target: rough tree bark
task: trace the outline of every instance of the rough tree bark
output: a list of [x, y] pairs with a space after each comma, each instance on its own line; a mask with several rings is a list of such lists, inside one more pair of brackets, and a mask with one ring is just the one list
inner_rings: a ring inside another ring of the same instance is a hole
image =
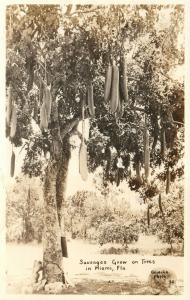
[[[51, 135], [53, 139], [51, 150], [51, 159], [45, 173], [44, 190], [44, 224], [43, 247], [43, 275], [47, 282], [47, 283], [60, 282], [65, 283], [64, 269], [62, 263], [62, 253], [61, 236], [65, 237], [64, 226], [64, 216], [63, 212], [65, 195], [67, 181], [68, 167], [71, 154], [70, 137], [75, 132], [79, 122], [79, 118], [75, 118], [66, 124], [61, 132], [60, 128], [58, 114], [58, 108], [56, 102], [53, 100], [51, 111], [52, 124], [51, 125]], [[52, 98], [56, 100], [55, 90], [52, 88]]]
[[57, 175], [56, 188], [57, 211], [58, 215], [59, 224], [61, 231], [61, 242], [62, 254], [63, 258], [68, 256], [67, 249], [66, 235], [65, 233], [64, 214], [65, 196], [67, 184], [67, 179], [69, 162], [71, 154], [70, 144], [68, 138], [65, 138], [63, 141], [62, 152], [62, 156]]
[[61, 233], [59, 224], [57, 211], [56, 192], [56, 183], [57, 177], [58, 165], [56, 161], [50, 161], [46, 169], [44, 185], [44, 221], [43, 244], [43, 275], [47, 282], [47, 283], [58, 282], [64, 282], [64, 278], [62, 268], [62, 262], [61, 239]]
[[[64, 221], [63, 212], [66, 188], [67, 184], [67, 179], [69, 162], [71, 154], [70, 145], [68, 138], [66, 140], [66, 138], [63, 140], [62, 155], [58, 171], [56, 181], [56, 193], [57, 209], [59, 224], [61, 228], [61, 231], [64, 230]], [[64, 231], [60, 233], [64, 234]]]
[[44, 276], [48, 283], [57, 282], [61, 282], [65, 283], [64, 268], [63, 270], [62, 260], [61, 237], [65, 237], [64, 224], [64, 217], [63, 210], [65, 201], [65, 194], [67, 182], [68, 169], [71, 152], [69, 140], [69, 137], [65, 137], [62, 142], [61, 150], [59, 153], [59, 159], [60, 160], [56, 159], [52, 162], [50, 162], [46, 170], [44, 186], [44, 222], [43, 251], [43, 270]]

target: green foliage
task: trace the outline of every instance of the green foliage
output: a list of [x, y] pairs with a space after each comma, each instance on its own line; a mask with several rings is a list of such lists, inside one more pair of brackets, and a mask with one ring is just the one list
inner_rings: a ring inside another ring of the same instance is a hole
[[158, 197], [157, 195], [151, 203], [150, 216], [150, 228], [151, 232], [157, 235], [162, 241], [167, 243], [171, 246], [176, 243], [178, 244], [183, 242], [184, 236], [184, 207], [183, 203], [184, 199], [184, 192], [183, 187], [180, 181], [176, 181], [175, 186], [172, 186], [172, 192], [167, 195], [162, 194], [162, 207], [163, 213], [160, 211], [158, 203]]
[[[105, 188], [103, 186], [99, 186], [99, 190], [103, 192], [100, 194], [97, 189], [96, 193], [85, 191], [78, 192], [68, 199], [66, 209], [65, 207], [66, 226], [68, 231], [70, 231], [72, 236], [75, 237], [85, 238], [89, 240], [94, 240], [102, 244], [114, 240], [118, 243], [122, 243], [127, 244], [138, 239], [139, 229], [137, 216], [133, 215], [127, 198], [123, 191], [116, 191], [111, 185], [106, 188], [107, 191], [106, 193], [101, 190]], [[139, 216], [143, 213], [139, 212]]]
[[26, 142], [24, 146], [26, 153], [26, 154], [22, 168], [23, 173], [29, 175], [29, 177], [37, 177], [41, 175], [43, 171], [46, 164], [44, 157], [46, 157], [47, 152], [50, 151], [51, 144], [52, 144], [50, 139], [47, 138], [49, 138], [48, 134], [44, 132], [43, 135], [37, 133], [30, 137]]
[[[171, 179], [173, 186], [183, 176], [183, 150], [184, 138], [183, 134], [184, 110], [184, 83], [172, 78], [172, 70], [184, 64], [184, 47], [179, 41], [183, 38], [184, 7], [180, 5], [109, 5], [105, 6], [91, 5], [70, 5], [62, 7], [55, 5], [15, 5], [7, 7], [7, 68], [6, 72], [7, 86], [12, 85], [14, 102], [17, 109], [18, 125], [16, 136], [11, 141], [16, 147], [25, 143], [26, 155], [24, 162], [23, 171], [31, 177], [42, 175], [46, 160], [55, 158], [53, 143], [60, 141], [60, 137], [73, 121], [77, 121], [75, 127], [65, 133], [67, 138], [76, 133], [77, 126], [81, 118], [81, 104], [86, 98], [87, 87], [91, 81], [94, 89], [95, 117], [90, 118], [87, 102], [85, 105], [85, 118], [89, 118], [89, 138], [87, 142], [89, 157], [89, 167], [92, 172], [101, 167], [101, 174], [104, 180], [104, 185], [99, 194], [78, 193], [67, 207], [67, 226], [80, 236], [88, 236], [92, 236], [93, 231], [96, 240], [98, 236], [97, 231], [101, 229], [102, 239], [105, 232], [105, 242], [111, 239], [110, 227], [120, 242], [124, 235], [128, 244], [132, 239], [131, 232], [135, 232], [133, 227], [126, 225], [126, 220], [134, 225], [125, 200], [121, 200], [120, 207], [116, 200], [118, 190], [110, 196], [110, 183], [119, 185], [122, 181], [127, 180], [131, 190], [138, 191], [142, 199], [152, 203], [159, 192], [163, 192], [167, 169], [171, 166]], [[104, 102], [104, 86], [106, 69], [109, 62], [114, 61], [119, 67], [121, 55], [125, 55], [128, 83], [129, 102], [124, 104], [122, 116], [118, 117], [110, 112], [109, 104]], [[167, 238], [173, 232], [171, 239], [181, 237], [183, 224], [181, 217], [176, 214], [182, 205], [177, 201], [174, 187], [165, 204], [167, 224], [159, 220], [156, 227]], [[40, 131], [40, 107], [42, 103], [44, 80], [50, 86], [53, 100], [48, 130]], [[145, 181], [143, 157], [144, 142], [143, 137], [145, 121], [149, 134], [151, 172], [149, 183]], [[161, 154], [161, 130], [165, 131], [166, 145], [165, 155]], [[140, 164], [142, 180], [137, 179], [136, 164]], [[175, 217], [179, 218], [178, 230], [172, 223]], [[65, 154], [64, 142], [60, 151]], [[163, 22], [163, 16], [168, 18], [167, 22]], [[24, 218], [18, 214], [18, 220]], [[175, 208], [171, 212], [170, 205]], [[20, 236], [22, 231], [16, 230]], [[106, 228], [101, 227], [103, 222]]]
[[113, 255], [118, 254], [124, 255], [127, 254], [131, 254], [129, 255], [137, 254], [139, 253], [139, 249], [137, 248], [131, 248], [131, 249], [128, 247], [127, 246], [123, 247], [117, 247], [119, 246], [115, 247], [111, 246], [110, 248], [104, 248], [99, 252], [102, 254], [115, 254]]
[[29, 242], [35, 240], [41, 242], [42, 238], [43, 222], [42, 191], [39, 179], [30, 179], [26, 177], [16, 177], [16, 183], [7, 191], [7, 201], [6, 220], [7, 232], [6, 230], [7, 237], [7, 241], [12, 242]]
[[[86, 88], [91, 80], [94, 86], [95, 117], [90, 119], [90, 128], [88, 145], [90, 170], [94, 171], [99, 165], [106, 169], [108, 157], [105, 151], [106, 147], [114, 147], [117, 152], [117, 158], [122, 157], [124, 163], [130, 154], [134, 163], [136, 154], [143, 151], [143, 140], [144, 114], [146, 114], [150, 136], [150, 145], [159, 138], [160, 130], [158, 122], [163, 123], [166, 131], [168, 148], [176, 141], [178, 128], [171, 118], [171, 113], [174, 120], [183, 121], [183, 83], [177, 82], [170, 77], [170, 72], [174, 65], [183, 64], [184, 49], [178, 42], [178, 37], [183, 33], [183, 6], [177, 5], [166, 6], [154, 5], [110, 5], [106, 6], [82, 5], [60, 7], [55, 5], [15, 5], [7, 7], [7, 39], [8, 43], [7, 60], [7, 85], [13, 84], [14, 98], [18, 111], [18, 118], [20, 123], [16, 138], [12, 141], [16, 146], [20, 146], [23, 138], [33, 138], [34, 133], [30, 125], [33, 118], [39, 126], [39, 113], [41, 102], [40, 78], [51, 83], [53, 98], [57, 105], [60, 130], [64, 129], [70, 121], [81, 117], [81, 102], [86, 96]], [[129, 95], [129, 103], [125, 104], [123, 116], [119, 118], [109, 112], [109, 105], [104, 103], [103, 96], [106, 67], [109, 61], [114, 59], [119, 66], [121, 51], [123, 51], [126, 58]], [[31, 175], [39, 175], [42, 164], [35, 159], [34, 163], [33, 151], [27, 151], [27, 156], [24, 162], [24, 170]], [[151, 163], [153, 168], [163, 162], [158, 145], [155, 150], [151, 152]], [[57, 125], [52, 116], [47, 133], [47, 142], [57, 138], [55, 131]], [[114, 181], [118, 172], [117, 168], [112, 167], [109, 176], [104, 174], [105, 180]], [[121, 180], [128, 178], [128, 164], [126, 164]], [[28, 105], [27, 118], [21, 117], [25, 103]], [[34, 139], [37, 145], [32, 148], [41, 148], [43, 153], [43, 144], [39, 143], [39, 139]], [[162, 18], [164, 14], [168, 15], [168, 22], [162, 24]], [[48, 146], [47, 151], [53, 156], [52, 148]], [[88, 118], [88, 106], [84, 115]], [[176, 115], [180, 108], [180, 117]], [[36, 166], [36, 172], [30, 171]], [[44, 133], [41, 134], [44, 142]], [[14, 24], [13, 29], [10, 24]]]
[[114, 242], [119, 243], [126, 244], [126, 245], [138, 240], [138, 228], [137, 224], [133, 221], [133, 222], [128, 221], [126, 225], [124, 222], [124, 224], [116, 222], [108, 222], [100, 226], [99, 231], [99, 235], [98, 240], [100, 244], [102, 244]]

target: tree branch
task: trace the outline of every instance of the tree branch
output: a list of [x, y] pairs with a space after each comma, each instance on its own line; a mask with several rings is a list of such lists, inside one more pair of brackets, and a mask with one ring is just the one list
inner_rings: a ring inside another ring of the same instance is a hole
[[60, 132], [61, 137], [62, 139], [68, 134], [72, 131], [72, 129], [78, 125], [80, 121], [80, 118], [74, 118], [76, 119], [72, 119]]
[[[76, 133], [82, 142], [83, 137], [81, 132], [77, 130], [76, 129]], [[86, 139], [84, 138], [85, 143], [86, 143]]]
[[143, 108], [138, 107], [134, 106], [132, 106], [129, 108], [136, 111], [140, 111], [145, 112], [145, 109]]
[[184, 123], [176, 121], [173, 121], [173, 123], [178, 124], [184, 126]]
[[40, 83], [41, 83], [43, 88], [47, 86], [47, 85], [43, 79], [42, 78], [40, 74], [39, 73], [38, 75], [36, 70], [34, 73], [34, 81], [38, 88], [40, 88]]
[[71, 8], [66, 12], [65, 17], [67, 18], [71, 17], [76, 14], [81, 14], [79, 13], [85, 14], [89, 13], [96, 12], [101, 9], [103, 8], [96, 8], [95, 10], [95, 8], [84, 11], [85, 10], [77, 10], [72, 13], [70, 13], [70, 12], [72, 8]]
[[172, 82], [176, 82], [180, 85], [183, 85], [177, 80], [172, 78], [166, 74], [165, 74], [161, 71], [157, 72], [159, 71], [156, 71], [157, 74], [160, 74], [166, 78], [172, 81]]

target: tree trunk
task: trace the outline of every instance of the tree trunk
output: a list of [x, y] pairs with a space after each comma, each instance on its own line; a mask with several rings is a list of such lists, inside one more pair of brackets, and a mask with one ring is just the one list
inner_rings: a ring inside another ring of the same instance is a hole
[[54, 282], [64, 282], [64, 278], [62, 268], [62, 262], [61, 239], [61, 235], [57, 212], [56, 191], [57, 168], [58, 169], [57, 163], [50, 162], [46, 170], [44, 186], [44, 224], [43, 247], [43, 274], [47, 281], [47, 283]]
[[64, 225], [63, 210], [64, 206], [66, 189], [67, 183], [68, 167], [71, 154], [70, 149], [70, 145], [68, 139], [64, 139], [63, 141], [62, 158], [59, 165], [59, 169], [57, 174], [56, 183], [56, 196], [57, 206], [58, 218], [62, 233], [63, 235], [64, 231]]
[[63, 141], [62, 158], [59, 166], [59, 170], [57, 174], [56, 186], [56, 190], [57, 210], [59, 223], [61, 231], [61, 240], [62, 256], [64, 257], [68, 257], [67, 249], [67, 245], [65, 233], [64, 212], [65, 197], [67, 182], [68, 169], [71, 152], [70, 151], [70, 145], [69, 140], [65, 138]]
[[29, 215], [28, 214], [24, 216], [24, 242], [27, 243], [32, 241], [34, 237], [34, 231], [32, 227], [32, 223], [31, 223]]
[[[43, 244], [43, 275], [47, 282], [47, 283], [60, 282], [66, 283], [62, 266], [62, 247], [64, 239], [60, 238], [64, 231], [63, 207], [65, 195], [67, 174], [68, 172], [68, 167], [70, 156], [70, 148], [69, 137], [75, 132], [79, 122], [79, 118], [74, 119], [65, 126], [61, 132], [58, 115], [58, 107], [56, 101], [52, 101], [51, 112], [51, 130], [52, 142], [50, 148], [51, 159], [45, 173], [44, 186], [44, 221]], [[57, 87], [52, 86], [51, 93], [52, 99], [56, 99], [56, 95]], [[40, 78], [36, 84], [40, 83], [44, 84], [42, 79]]]
[[[65, 283], [64, 272], [62, 264], [62, 257], [67, 256], [67, 251], [66, 246], [64, 224], [64, 214], [63, 212], [67, 179], [69, 161], [70, 157], [70, 149], [69, 138], [63, 140], [62, 152], [60, 152], [61, 159], [59, 161], [55, 160], [54, 163], [50, 162], [46, 170], [44, 186], [44, 225], [43, 248], [44, 246], [43, 255], [43, 268], [44, 276], [47, 280], [48, 283], [60, 281]], [[65, 255], [62, 253], [63, 244], [65, 249]]]

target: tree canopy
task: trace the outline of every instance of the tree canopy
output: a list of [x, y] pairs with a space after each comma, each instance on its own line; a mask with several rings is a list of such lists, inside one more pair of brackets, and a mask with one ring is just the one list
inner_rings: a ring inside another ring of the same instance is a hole
[[[15, 136], [9, 140], [17, 147], [24, 144], [26, 155], [23, 167], [23, 171], [31, 176], [38, 176], [43, 170], [44, 158], [59, 159], [60, 151], [64, 151], [64, 138], [77, 133], [77, 127], [82, 118], [81, 110], [82, 104], [86, 102], [86, 95], [88, 84], [93, 83], [95, 112], [94, 116], [90, 116], [89, 107], [85, 104], [85, 113], [84, 117], [89, 119], [89, 138], [86, 142], [89, 156], [88, 162], [89, 168], [92, 172], [99, 166], [103, 167], [104, 181], [118, 182], [123, 179], [128, 179], [131, 189], [138, 189], [142, 186], [144, 181], [132, 176], [131, 171], [138, 169], [138, 165], [143, 166], [144, 146], [144, 127], [148, 130], [149, 134], [151, 175], [158, 165], [164, 165], [165, 169], [159, 172], [159, 178], [165, 180], [168, 166], [172, 167], [176, 166], [183, 153], [184, 91], [183, 83], [173, 79], [170, 70], [184, 63], [184, 49], [180, 42], [183, 32], [183, 19], [184, 15], [183, 6], [177, 5], [109, 5], [105, 6], [87, 5], [70, 5], [62, 7], [54, 5], [13, 5], [7, 7], [7, 87], [11, 86], [13, 96], [17, 111], [17, 127]], [[109, 103], [104, 102], [104, 93], [105, 75], [108, 64], [114, 62], [119, 65], [123, 55], [125, 59], [127, 72], [128, 102], [123, 103], [121, 114], [110, 112]], [[47, 130], [40, 130], [40, 110], [43, 100], [43, 89], [44, 83], [51, 87], [52, 104], [50, 121]], [[183, 167], [175, 168], [172, 174], [172, 180], [183, 174]], [[166, 150], [163, 156], [162, 134], [164, 130]], [[163, 23], [163, 15], [168, 16], [167, 22]], [[9, 126], [6, 130], [9, 136]], [[63, 147], [58, 147], [61, 142]], [[153, 191], [153, 195], [158, 191]]]

